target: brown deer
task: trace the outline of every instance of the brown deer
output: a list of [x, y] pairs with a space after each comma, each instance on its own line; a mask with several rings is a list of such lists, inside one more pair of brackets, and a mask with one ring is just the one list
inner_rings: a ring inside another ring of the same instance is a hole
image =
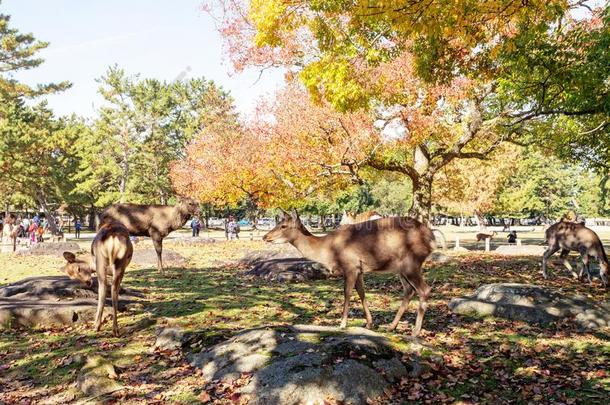
[[94, 268], [97, 273], [98, 285], [98, 302], [95, 320], [95, 328], [97, 332], [101, 328], [107, 285], [111, 284], [111, 295], [113, 310], [113, 333], [115, 337], [119, 335], [117, 316], [120, 285], [126, 268], [130, 262], [133, 254], [133, 247], [129, 237], [129, 233], [126, 227], [119, 223], [105, 223], [99, 229], [92, 243], [91, 250], [91, 257], [86, 259], [77, 259], [73, 253], [64, 252], [64, 257], [69, 263], [62, 268], [71, 278], [79, 280], [90, 287], [92, 283], [91, 276]]
[[17, 239], [20, 232], [20, 227], [18, 223], [17, 218], [14, 214], [9, 214], [7, 218], [5, 218], [4, 226], [1, 233], [0, 231], [0, 236], [5, 234], [8, 235], [9, 240], [12, 245], [12, 251], [14, 252], [16, 251]]
[[[546, 268], [548, 258], [561, 249], [561, 257], [565, 266], [572, 274], [576, 278], [582, 278], [586, 269], [589, 281], [591, 281], [589, 269], [589, 257], [595, 257], [600, 262], [600, 278], [605, 287], [608, 283], [608, 271], [610, 266], [602, 242], [596, 233], [583, 224], [566, 220], [562, 220], [548, 228], [545, 233], [546, 242], [548, 243], [548, 247], [543, 256], [542, 267], [543, 276], [546, 280], [548, 276]], [[582, 261], [581, 266], [580, 273], [576, 274], [567, 259], [567, 257], [570, 251], [575, 251], [579, 253]]]
[[84, 285], [89, 288], [92, 286], [92, 274], [95, 270], [95, 263], [92, 256], [78, 258], [71, 252], [64, 252], [63, 255], [67, 263], [61, 268], [61, 271], [67, 274], [70, 279], [79, 281]]
[[100, 226], [107, 223], [118, 222], [124, 225], [132, 236], [150, 236], [157, 254], [157, 266], [162, 275], [164, 274], [162, 259], [162, 243], [164, 238], [173, 231], [181, 228], [191, 217], [200, 211], [200, 206], [198, 202], [188, 198], [180, 199], [176, 206], [156, 205], [116, 204], [111, 206], [102, 213], [100, 217]]
[[372, 319], [365, 296], [363, 274], [370, 272], [388, 272], [397, 274], [403, 286], [404, 293], [402, 302], [389, 329], [395, 330], [415, 291], [419, 297], [419, 304], [413, 335], [416, 336], [420, 333], [427, 304], [427, 299], [431, 290], [424, 280], [422, 273], [421, 266], [434, 248], [434, 238], [430, 229], [414, 219], [403, 217], [386, 218], [357, 224], [343, 226], [325, 236], [317, 237], [313, 235], [303, 226], [295, 210], [291, 214], [285, 213], [278, 225], [264, 236], [262, 240], [275, 243], [289, 243], [296, 247], [304, 257], [322, 264], [334, 273], [344, 275], [344, 301], [341, 327], [346, 328], [350, 296], [355, 286], [362, 303], [368, 328], [372, 327]]
[[346, 225], [358, 223], [382, 218], [382, 215], [381, 215], [375, 211], [369, 211], [362, 213], [358, 214], [348, 211], [344, 211], [342, 218], [339, 225]]
[[484, 231], [477, 233], [476, 236], [477, 243], [486, 239], [489, 238], [490, 240], [494, 238], [493, 237], [497, 235], [497, 232], [493, 231], [494, 232], [485, 231]]

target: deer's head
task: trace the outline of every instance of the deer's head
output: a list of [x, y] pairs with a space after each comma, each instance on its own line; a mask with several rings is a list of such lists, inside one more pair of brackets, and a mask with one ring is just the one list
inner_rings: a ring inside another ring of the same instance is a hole
[[70, 279], [77, 280], [84, 284], [85, 286], [90, 287], [92, 286], [92, 274], [94, 271], [94, 267], [90, 260], [84, 260], [76, 257], [73, 253], [69, 252], [64, 252], [63, 255], [67, 262], [61, 269], [63, 271], [68, 275]]
[[291, 213], [289, 213], [282, 211], [283, 215], [280, 219], [280, 221], [273, 229], [263, 236], [263, 241], [274, 243], [289, 243], [297, 239], [301, 235], [309, 233], [300, 220], [297, 211], [293, 209]]
[[188, 213], [193, 216], [199, 214], [201, 209], [199, 202], [191, 198], [187, 197], [181, 197], [179, 200], [178, 205], [180, 206], [181, 210]]

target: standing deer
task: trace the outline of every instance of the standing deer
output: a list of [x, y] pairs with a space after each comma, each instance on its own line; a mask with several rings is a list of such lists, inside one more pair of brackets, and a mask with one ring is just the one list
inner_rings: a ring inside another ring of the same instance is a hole
[[[602, 243], [597, 234], [592, 230], [582, 224], [565, 220], [561, 221], [549, 227], [545, 233], [546, 240], [548, 247], [543, 256], [542, 267], [543, 276], [546, 280], [549, 277], [546, 270], [548, 258], [561, 249], [561, 257], [565, 266], [572, 274], [576, 278], [582, 278], [585, 269], [589, 280], [591, 282], [589, 267], [589, 257], [594, 257], [600, 262], [600, 278], [605, 287], [608, 283], [608, 271], [610, 266]], [[575, 273], [567, 258], [570, 251], [578, 251], [582, 260], [580, 274]]]
[[79, 280], [89, 287], [92, 285], [91, 276], [94, 268], [97, 273], [98, 283], [98, 302], [95, 321], [95, 328], [98, 332], [101, 327], [106, 294], [107, 283], [111, 285], [111, 295], [113, 310], [113, 336], [119, 336], [117, 316], [120, 285], [126, 268], [130, 262], [133, 254], [133, 249], [128, 230], [121, 223], [105, 223], [99, 229], [92, 243], [91, 250], [91, 257], [87, 259], [77, 259], [73, 253], [64, 251], [64, 257], [68, 263], [62, 268], [71, 278]]
[[491, 240], [493, 237], [497, 235], [497, 232], [493, 231], [494, 232], [485, 231], [483, 231], [476, 234], [477, 243], [488, 238]]
[[188, 198], [180, 199], [176, 206], [156, 205], [116, 204], [111, 206], [102, 213], [100, 217], [100, 226], [107, 223], [118, 222], [124, 225], [132, 236], [150, 236], [157, 254], [157, 267], [163, 276], [164, 272], [162, 261], [162, 243], [164, 238], [173, 231], [179, 229], [194, 215], [200, 211], [200, 206], [198, 202]]
[[403, 217], [386, 218], [363, 223], [343, 226], [325, 236], [317, 237], [313, 235], [303, 226], [295, 210], [291, 214], [285, 213], [283, 218], [274, 229], [264, 235], [263, 240], [275, 243], [289, 243], [296, 247], [304, 257], [322, 264], [334, 273], [342, 274], [344, 279], [344, 301], [341, 328], [346, 328], [350, 296], [355, 286], [362, 303], [366, 318], [366, 326], [371, 329], [373, 322], [365, 296], [363, 274], [370, 272], [390, 272], [398, 275], [404, 290], [402, 302], [389, 329], [395, 330], [415, 291], [419, 297], [419, 304], [413, 335], [416, 336], [420, 333], [427, 304], [427, 299], [431, 290], [423, 278], [421, 266], [434, 248], [434, 238], [430, 229], [414, 219]]
[[17, 217], [13, 214], [9, 214], [5, 219], [4, 225], [2, 231], [0, 234], [0, 239], [3, 235], [7, 235], [9, 240], [12, 245], [12, 251], [15, 252], [16, 250], [17, 239], [19, 235], [20, 231], [20, 225], [18, 224]]

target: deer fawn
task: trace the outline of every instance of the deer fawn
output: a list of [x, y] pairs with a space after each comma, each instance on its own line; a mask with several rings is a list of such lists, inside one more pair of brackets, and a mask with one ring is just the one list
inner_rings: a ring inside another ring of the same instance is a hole
[[[548, 258], [561, 249], [561, 257], [565, 266], [572, 274], [576, 278], [582, 278], [585, 269], [590, 283], [591, 279], [589, 269], [589, 257], [594, 257], [600, 262], [600, 278], [605, 287], [608, 283], [608, 277], [609, 263], [602, 243], [597, 234], [592, 230], [582, 224], [565, 220], [561, 221], [551, 226], [546, 230], [545, 235], [548, 247], [543, 256], [542, 267], [543, 276], [546, 280], [548, 276], [546, 268]], [[567, 257], [570, 251], [576, 251], [580, 253], [582, 261], [580, 267], [580, 273], [576, 274], [567, 259]]]
[[433, 249], [434, 245], [434, 238], [431, 230], [416, 220], [403, 217], [386, 218], [368, 222], [344, 226], [321, 237], [314, 236], [303, 226], [295, 210], [291, 214], [285, 213], [283, 218], [274, 229], [264, 235], [263, 240], [275, 243], [291, 243], [307, 258], [321, 263], [334, 273], [342, 274], [344, 279], [344, 301], [341, 327], [346, 328], [349, 306], [349, 299], [354, 286], [361, 300], [366, 318], [366, 326], [371, 329], [373, 322], [365, 296], [363, 274], [370, 272], [390, 272], [398, 275], [404, 290], [403, 300], [389, 329], [395, 330], [413, 294], [417, 292], [419, 299], [416, 322], [413, 332], [414, 337], [420, 333], [427, 304], [427, 299], [431, 290], [423, 278], [421, 266]]
[[111, 284], [111, 294], [113, 310], [113, 333], [115, 337], [119, 335], [117, 319], [118, 301], [120, 286], [126, 268], [130, 262], [133, 254], [133, 249], [127, 229], [119, 223], [105, 223], [99, 229], [97, 234], [92, 243], [90, 260], [79, 259], [72, 253], [64, 251], [64, 257], [68, 263], [61, 269], [68, 274], [70, 278], [79, 280], [89, 287], [92, 285], [91, 276], [94, 268], [97, 273], [98, 283], [98, 302], [95, 320], [95, 330], [99, 331], [101, 327], [106, 294], [107, 284]]

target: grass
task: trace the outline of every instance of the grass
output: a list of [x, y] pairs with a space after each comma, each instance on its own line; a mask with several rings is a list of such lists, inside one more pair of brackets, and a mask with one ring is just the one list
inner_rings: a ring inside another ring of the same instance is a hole
[[[142, 290], [148, 303], [118, 316], [122, 337], [112, 337], [110, 323], [106, 323], [100, 333], [94, 333], [89, 324], [68, 328], [47, 327], [30, 330], [0, 332], [0, 403], [26, 402], [67, 403], [83, 399], [73, 384], [86, 356], [98, 354], [111, 361], [118, 369], [120, 382], [129, 388], [112, 394], [113, 401], [139, 403], [191, 403], [207, 400], [206, 383], [198, 372], [190, 367], [181, 353], [154, 350], [155, 330], [158, 326], [173, 325], [198, 333], [192, 350], [199, 350], [224, 339], [245, 328], [302, 323], [337, 326], [342, 304], [342, 281], [333, 280], [288, 284], [272, 283], [243, 275], [245, 268], [238, 261], [246, 252], [270, 248], [261, 241], [241, 241], [189, 247], [167, 244], [166, 248], [174, 250], [189, 258], [185, 268], [170, 269], [167, 277], [161, 278], [153, 268], [130, 266], [124, 280], [125, 287]], [[539, 258], [513, 258], [471, 253], [455, 255], [445, 264], [426, 264], [426, 279], [435, 281], [421, 339], [416, 343], [409, 337], [415, 316], [413, 302], [396, 332], [387, 333], [380, 329], [407, 358], [419, 352], [424, 370], [421, 376], [397, 382], [379, 402], [415, 401], [436, 403], [461, 401], [468, 403], [529, 402], [602, 403], [610, 388], [610, 375], [607, 370], [610, 352], [608, 331], [584, 333], [567, 324], [542, 327], [494, 318], [478, 318], [453, 315], [446, 305], [452, 297], [468, 294], [483, 283], [500, 282], [536, 283], [563, 290], [567, 294], [584, 294], [601, 301], [608, 301], [609, 294], [597, 283], [593, 286], [576, 283], [557, 265], [551, 281], [540, 280]], [[391, 275], [367, 275], [367, 293], [376, 326], [390, 323], [398, 306], [401, 292], [400, 283]], [[61, 258], [2, 255], [0, 259], [0, 285], [31, 276], [58, 274]], [[349, 326], [364, 326], [363, 314], [355, 293], [353, 294]], [[227, 394], [210, 392], [212, 401], [231, 403]]]

